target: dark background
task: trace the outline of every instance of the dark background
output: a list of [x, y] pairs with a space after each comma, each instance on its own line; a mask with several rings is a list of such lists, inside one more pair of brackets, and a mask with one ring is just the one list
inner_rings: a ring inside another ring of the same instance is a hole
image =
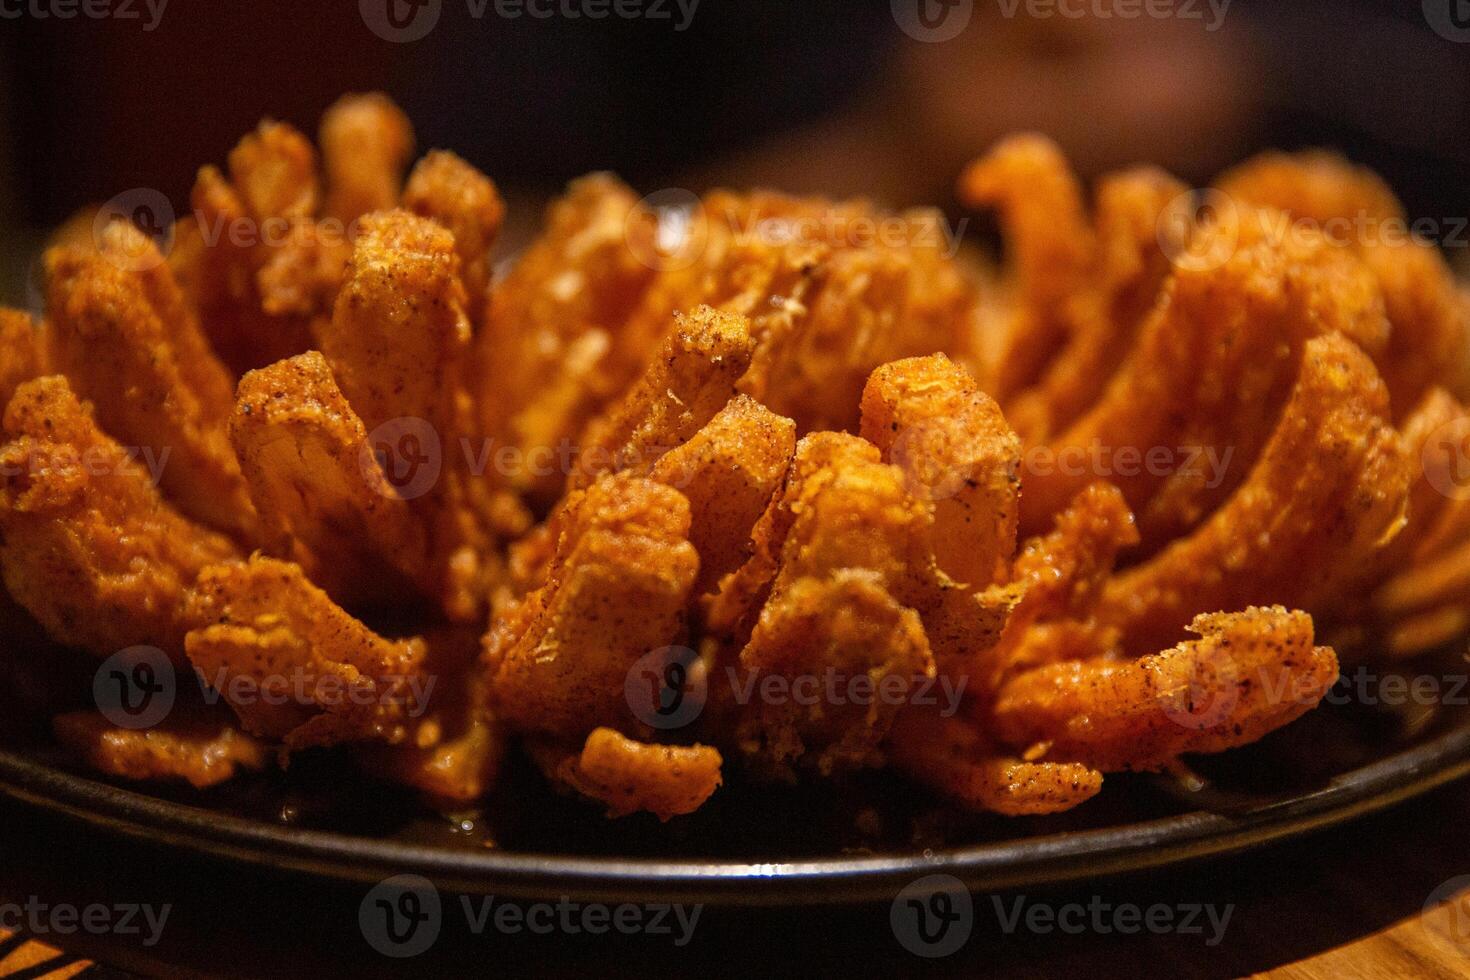
[[286, 119], [312, 134], [322, 109], [344, 91], [383, 89], [399, 101], [416, 124], [419, 148], [451, 147], [497, 179], [513, 202], [512, 229], [535, 222], [541, 200], [573, 176], [595, 169], [613, 169], [638, 187], [768, 184], [790, 190], [869, 194], [888, 204], [933, 203], [947, 207], [959, 167], [1001, 135], [1021, 127], [1057, 137], [1086, 175], [1142, 160], [1157, 161], [1196, 183], [1259, 147], [1328, 145], [1380, 169], [1401, 193], [1414, 217], [1450, 218], [1470, 208], [1470, 44], [1452, 43], [1430, 29], [1419, 0], [1293, 3], [1276, 0], [1233, 0], [1220, 30], [1206, 31], [1204, 20], [1005, 17], [1001, 0], [976, 0], [968, 28], [947, 44], [920, 43], [899, 30], [888, 0], [702, 0], [687, 31], [675, 31], [675, 20], [505, 19], [491, 5], [475, 20], [464, 0], [445, 0], [437, 27], [423, 41], [390, 44], [367, 29], [356, 0], [309, 2], [170, 0], [152, 32], [141, 0], [138, 20], [12, 16], [38, 0], [3, 0], [0, 36], [0, 298], [17, 303], [39, 234], [78, 208], [132, 187], [156, 187], [182, 207], [198, 165], [217, 161], [263, 115]]

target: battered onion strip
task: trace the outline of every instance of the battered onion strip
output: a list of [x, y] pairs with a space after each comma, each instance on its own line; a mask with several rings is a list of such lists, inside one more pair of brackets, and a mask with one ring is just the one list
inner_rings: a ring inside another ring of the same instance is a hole
[[888, 742], [888, 755], [893, 765], [910, 777], [970, 809], [1015, 816], [1055, 813], [1071, 809], [1096, 795], [1102, 789], [1103, 773], [1079, 762], [1029, 762], [1009, 754], [982, 733], [974, 724], [957, 717], [945, 717], [935, 712], [908, 711], [899, 717]]
[[862, 396], [862, 435], [881, 449], [885, 461], [899, 465], [909, 478], [910, 488], [934, 505], [936, 559], [941, 569], [953, 580], [979, 590], [996, 581], [1015, 550], [1021, 445], [993, 400], [982, 392], [968, 373], [941, 354], [892, 362], [873, 372]]
[[659, 483], [627, 475], [611, 475], [569, 499], [546, 584], [497, 617], [485, 639], [485, 661], [491, 677], [490, 692], [496, 715], [519, 730], [577, 739], [599, 725], [626, 727], [638, 724], [623, 693], [629, 670], [638, 658], [683, 639], [687, 606], [698, 569], [698, 557], [689, 540], [690, 504], [678, 492]]
[[328, 109], [321, 122], [319, 140], [322, 148], [327, 187], [324, 214], [344, 224], [351, 223], [368, 213], [394, 207], [397, 202], [404, 168], [413, 149], [414, 135], [408, 119], [396, 105], [379, 93], [345, 96]]
[[364, 427], [339, 390], [324, 357], [313, 351], [246, 374], [241, 380], [229, 431], [262, 524], [262, 545], [270, 554], [299, 563], [310, 578], [341, 603], [351, 606], [402, 603], [406, 593], [420, 587], [432, 591], [426, 529], [382, 472]]
[[128, 222], [114, 221], [103, 230], [99, 253], [64, 247], [46, 252], [48, 314], [52, 329], [54, 368], [66, 374], [79, 396], [94, 403], [101, 426], [123, 443], [168, 459], [162, 471], [162, 485], [174, 503], [189, 516], [250, 541], [255, 533], [255, 515], [226, 428], [233, 401], [229, 371], [211, 354], [204, 336], [152, 242]]
[[1106, 590], [1098, 615], [1103, 622], [1120, 627], [1129, 650], [1168, 644], [1196, 614], [1278, 599], [1311, 608], [1322, 608], [1337, 598], [1337, 591], [1403, 527], [1410, 471], [1402, 438], [1387, 422], [1387, 392], [1365, 353], [1340, 335], [1329, 335], [1307, 342], [1293, 394], [1257, 463], [1231, 498], [1193, 533], [1170, 544], [1155, 557], [1116, 576]]
[[49, 376], [22, 383], [4, 414], [5, 444], [0, 449], [0, 562], [8, 592], [42, 624], [53, 639], [107, 656], [132, 645], [152, 645], [179, 659], [190, 622], [180, 601], [202, 567], [238, 556], [232, 541], [183, 517], [162, 498], [146, 462], [99, 431], [89, 407], [77, 399], [62, 376]]
[[685, 746], [648, 744], [630, 739], [611, 728], [600, 727], [591, 732], [579, 752], [541, 741], [528, 745], [532, 758], [551, 781], [563, 788], [606, 805], [608, 818], [624, 817], [635, 812], [650, 812], [663, 821], [698, 810], [721, 784], [722, 757], [716, 749], [702, 745]]
[[388, 640], [347, 614], [307, 578], [296, 564], [254, 555], [249, 561], [217, 565], [204, 569], [188, 598], [187, 618], [199, 625], [186, 636], [186, 653], [202, 681], [221, 693], [248, 733], [280, 741], [290, 750], [368, 740], [398, 745], [407, 739], [413, 720], [427, 710], [434, 686], [424, 668], [428, 648], [422, 639]]
[[1311, 617], [1279, 606], [1197, 616], [1189, 626], [1200, 638], [1134, 661], [1097, 660], [1050, 665], [1018, 676], [1003, 687], [994, 710], [994, 728], [1004, 742], [1026, 752], [1027, 759], [1080, 762], [1104, 771], [1159, 768], [1186, 752], [1216, 752], [1254, 741], [1314, 708], [1337, 678], [1338, 664], [1332, 649], [1314, 646]]

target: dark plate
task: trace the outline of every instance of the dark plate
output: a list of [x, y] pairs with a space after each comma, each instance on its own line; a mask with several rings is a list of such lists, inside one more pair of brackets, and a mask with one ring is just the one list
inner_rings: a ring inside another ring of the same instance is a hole
[[[246, 778], [208, 792], [173, 790], [145, 793], [88, 778], [55, 748], [40, 743], [0, 750], [0, 793], [120, 834], [197, 853], [340, 880], [372, 882], [394, 874], [419, 873], [447, 890], [529, 897], [567, 896], [586, 901], [679, 900], [754, 905], [885, 900], [919, 876], [942, 870], [978, 890], [1033, 886], [1144, 869], [1222, 855], [1320, 829], [1405, 800], [1470, 772], [1470, 710], [1441, 703], [1386, 709], [1345, 685], [1328, 705], [1253, 746], [1193, 763], [1198, 778], [1111, 776], [1101, 797], [1056, 817], [1013, 819], [961, 814], [919, 790], [880, 774], [829, 785], [753, 789], [734, 780], [697, 814], [665, 824], [641, 817], [606, 822], [580, 804], [553, 796], [532, 773], [514, 767], [485, 813], [448, 816], [427, 812], [409, 796], [355, 774], [341, 755], [301, 755], [287, 773]], [[1464, 665], [1451, 663], [1439, 675], [1443, 696], [1464, 673]]]

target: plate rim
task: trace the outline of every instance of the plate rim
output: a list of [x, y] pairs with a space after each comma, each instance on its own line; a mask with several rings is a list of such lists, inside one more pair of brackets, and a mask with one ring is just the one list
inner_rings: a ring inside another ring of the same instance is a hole
[[368, 885], [398, 874], [419, 874], [445, 891], [533, 899], [564, 896], [576, 901], [688, 901], [714, 905], [769, 907], [887, 901], [919, 876], [940, 873], [952, 875], [976, 892], [1063, 884], [1224, 856], [1328, 827], [1392, 806], [1470, 774], [1470, 725], [1460, 725], [1427, 741], [1332, 777], [1322, 788], [1236, 814], [1196, 811], [1119, 825], [986, 842], [920, 852], [762, 862], [729, 859], [604, 857], [493, 850], [473, 851], [275, 824], [157, 797], [70, 772], [0, 747], [0, 793], [26, 805], [68, 817], [121, 837], [178, 847], [194, 854], [342, 882]]

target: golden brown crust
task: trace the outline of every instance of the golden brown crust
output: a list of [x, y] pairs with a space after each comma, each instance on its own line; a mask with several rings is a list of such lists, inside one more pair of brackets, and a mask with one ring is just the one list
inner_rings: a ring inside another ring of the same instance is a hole
[[227, 424], [233, 401], [230, 373], [215, 357], [151, 241], [126, 222], [112, 222], [104, 231], [97, 254], [63, 247], [46, 253], [48, 314], [52, 329], [54, 368], [66, 374], [79, 395], [94, 404], [102, 426], [122, 443], [168, 457], [161, 482], [175, 504], [191, 517], [231, 533], [246, 543], [253, 538], [256, 522], [249, 495], [228, 438]]
[[1022, 671], [1068, 659], [1084, 659], [1105, 654], [1117, 643], [1117, 631], [1097, 623], [1094, 617], [1120, 551], [1138, 541], [1132, 515], [1115, 486], [1101, 482], [1087, 486], [1056, 519], [1054, 528], [1049, 534], [1026, 541], [1012, 567], [1009, 587], [1020, 593], [999, 643], [982, 658], [983, 670], [977, 680], [976, 695], [987, 699], [1004, 680]]
[[483, 612], [499, 568], [493, 546], [501, 529], [525, 529], [517, 504], [501, 495], [486, 473], [473, 474], [472, 407], [467, 386], [470, 327], [464, 311], [465, 293], [459, 277], [460, 262], [451, 233], [434, 221], [400, 210], [370, 214], [362, 220], [349, 271], [329, 323], [321, 324], [318, 340], [344, 395], [369, 432], [370, 440], [390, 445], [393, 468], [406, 467], [406, 480], [421, 472], [427, 486], [417, 487], [413, 508], [428, 526], [432, 566], [439, 582], [435, 589], [447, 615], [458, 621], [471, 621]]
[[1470, 625], [1465, 608], [1470, 596], [1470, 495], [1463, 492], [1464, 441], [1470, 436], [1470, 413], [1445, 390], [1433, 388], [1403, 423], [1403, 436], [1413, 471], [1406, 528], [1355, 581], [1372, 590], [1368, 616], [1351, 602], [1333, 612], [1337, 623], [1367, 622], [1366, 639], [1373, 641], [1371, 654], [1381, 659], [1397, 659], [1424, 653], [1448, 644]]
[[969, 207], [998, 209], [1014, 268], [1015, 304], [1004, 327], [999, 352], [993, 356], [994, 369], [983, 378], [986, 390], [1003, 403], [1039, 378], [1045, 364], [1067, 340], [1062, 307], [1082, 286], [1096, 246], [1085, 212], [1081, 185], [1057, 145], [1040, 134], [1022, 134], [1005, 138], [966, 170], [959, 180], [959, 198]]
[[5, 444], [0, 449], [0, 562], [9, 593], [44, 625], [53, 639], [106, 656], [132, 645], [151, 644], [180, 659], [190, 620], [181, 607], [182, 596], [204, 566], [237, 556], [232, 541], [187, 520], [163, 500], [148, 469], [99, 430], [88, 407], [76, 399], [63, 376], [48, 376], [22, 384], [5, 412]]
[[[895, 601], [875, 572], [847, 567], [823, 578], [804, 576], [772, 592], [738, 661], [753, 683], [764, 683], [764, 678], [779, 677], [787, 681], [792, 694], [748, 705], [736, 734], [743, 751], [767, 765], [781, 766], [794, 759], [826, 775], [836, 770], [881, 765], [879, 747], [898, 712], [913, 693], [936, 676], [935, 662], [919, 614]], [[810, 704], [802, 685], [808, 689], [847, 692], [834, 696], [820, 695]], [[717, 683], [733, 682], [722, 675]]]
[[452, 233], [461, 262], [462, 277], [468, 296], [468, 310], [472, 318], [482, 315], [492, 271], [490, 256], [504, 218], [505, 206], [493, 181], [457, 156], [449, 152], [436, 150], [423, 157], [413, 168], [403, 192], [402, 206], [416, 214], [437, 221]]
[[1034, 760], [1081, 762], [1105, 771], [1159, 768], [1184, 752], [1218, 752], [1255, 740], [1315, 707], [1337, 678], [1337, 660], [1331, 648], [1314, 646], [1311, 617], [1279, 606], [1197, 616], [1189, 628], [1201, 637], [1132, 662], [1104, 660], [1056, 664], [1021, 675], [1002, 688], [993, 720], [999, 737]]
[[1016, 393], [1004, 406], [1010, 423], [1031, 443], [1040, 442], [1074, 422], [1098, 397], [1134, 342], [1139, 329], [1156, 302], [1171, 267], [1166, 245], [1174, 247], [1162, 222], [1171, 203], [1178, 201], [1188, 188], [1168, 174], [1153, 167], [1140, 167], [1102, 177], [1097, 186], [1094, 218], [1097, 240], [1096, 256], [1085, 286], [1065, 299], [1059, 312], [1068, 332], [1067, 340], [1047, 365], [1036, 383]]
[[262, 770], [271, 761], [268, 747], [228, 723], [201, 718], [173, 719], [145, 730], [116, 727], [98, 712], [80, 711], [62, 714], [53, 720], [54, 731], [61, 742], [80, 754], [87, 764], [103, 774], [136, 781], [184, 781], [201, 790], [230, 780], [241, 770]]
[[1101, 621], [1121, 628], [1129, 650], [1175, 641], [1184, 625], [1198, 613], [1279, 599], [1317, 609], [1333, 601], [1337, 589], [1402, 528], [1410, 473], [1401, 436], [1387, 423], [1387, 393], [1366, 355], [1352, 342], [1333, 334], [1307, 342], [1293, 394], [1257, 463], [1231, 499], [1190, 535], [1172, 543], [1155, 557], [1117, 576], [1109, 585], [1098, 613]]
[[679, 490], [689, 502], [691, 514], [690, 540], [700, 557], [700, 571], [694, 586], [694, 595], [703, 596], [751, 556], [750, 533], [783, 480], [795, 448], [794, 423], [767, 410], [749, 397], [739, 394], [690, 439], [661, 457], [649, 473], [650, 478]]
[[982, 733], [974, 724], [958, 717], [946, 717], [932, 711], [905, 711], [894, 726], [887, 750], [893, 765], [913, 779], [971, 809], [1014, 816], [1047, 814], [1068, 810], [1095, 796], [1102, 788], [1103, 774], [1085, 764], [1073, 762], [1028, 762], [1010, 755]]
[[881, 450], [885, 461], [902, 467], [914, 492], [934, 505], [936, 559], [941, 569], [956, 582], [977, 590], [997, 581], [1015, 549], [1021, 446], [995, 402], [980, 390], [968, 372], [941, 354], [892, 362], [876, 370], [869, 379], [861, 403], [861, 434]]
[[[1197, 194], [1153, 167], [1105, 176], [1091, 205], [1055, 144], [1031, 134], [1002, 141], [960, 181], [965, 203], [998, 211], [1009, 259], [997, 275], [950, 237], [939, 213], [769, 192], [639, 195], [606, 174], [579, 180], [549, 209], [543, 231], [498, 278], [490, 261], [506, 211], [493, 181], [450, 153], [429, 153], [399, 191], [413, 141], [406, 118], [382, 96], [347, 96], [322, 120], [323, 181], [311, 142], [270, 120], [242, 139], [223, 169], [203, 168], [166, 264], [141, 231], [90, 208], [66, 223], [47, 254], [50, 328], [0, 310], [0, 397], [14, 392], [0, 449], [0, 573], [53, 638], [105, 653], [150, 643], [195, 666], [252, 735], [185, 713], [147, 734], [115, 729], [98, 716], [63, 716], [56, 728], [93, 766], [114, 775], [212, 784], [279, 752], [343, 743], [341, 757], [452, 812], [490, 799], [510, 745], [520, 745], [556, 789], [663, 820], [698, 809], [719, 786], [725, 757], [759, 780], [889, 767], [968, 808], [1003, 814], [1055, 814], [1099, 793], [1105, 770], [1177, 766], [1180, 753], [1221, 751], [1257, 739], [1317, 705], [1337, 671], [1311, 620], [1358, 655], [1405, 656], [1470, 632], [1470, 503], [1461, 500], [1470, 297], [1427, 243], [1333, 239], [1329, 222], [1404, 220], [1383, 182], [1328, 155], [1263, 157]], [[677, 702], [646, 703], [649, 680], [684, 687]]]
[[491, 673], [491, 700], [498, 716], [517, 729], [577, 739], [599, 724], [626, 726], [635, 723], [623, 691], [628, 672], [638, 658], [682, 639], [690, 593], [698, 571], [698, 556], [688, 540], [690, 512], [687, 500], [672, 488], [641, 478], [620, 475], [604, 477], [570, 500], [546, 584], [498, 617], [486, 638], [486, 664]]
[[405, 585], [431, 587], [425, 528], [383, 474], [362, 423], [343, 397], [323, 356], [313, 351], [246, 374], [241, 380], [229, 433], [262, 523], [262, 546], [272, 555], [297, 562], [313, 581], [344, 605], [402, 602]]
[[582, 435], [578, 462], [568, 481], [569, 490], [581, 489], [606, 472], [628, 472], [644, 476], [665, 453], [685, 443], [736, 395], [736, 384], [748, 368], [754, 347], [746, 318], [701, 307], [686, 315], [676, 313], [672, 330], [644, 376], [615, 407], [592, 421]]
[[351, 252], [350, 228], [341, 222], [318, 222], [320, 195], [314, 150], [302, 135], [286, 124], [266, 121], [230, 153], [228, 177], [212, 165], [200, 168], [191, 197], [193, 213], [177, 223], [169, 263], [219, 354], [237, 373], [303, 352], [310, 344], [310, 322], [329, 313]]
[[319, 134], [327, 185], [324, 215], [347, 225], [368, 213], [394, 207], [398, 200], [403, 172], [413, 148], [414, 138], [411, 125], [400, 109], [381, 93], [345, 95], [331, 106], [323, 116]]
[[[1043, 530], [1045, 521], [1091, 480], [1104, 477], [1118, 485], [1137, 515], [1147, 552], [1191, 528], [1229, 495], [1245, 476], [1289, 391], [1303, 344], [1312, 337], [1336, 331], [1367, 344], [1387, 329], [1381, 299], [1365, 269], [1323, 244], [1292, 238], [1288, 243], [1266, 241], [1234, 250], [1222, 264], [1177, 268], [1132, 352], [1089, 412], [1032, 457], [1023, 473], [1022, 526], [1031, 534]], [[1164, 452], [1164, 464], [1149, 461]]]
[[396, 641], [383, 638], [339, 608], [292, 563], [256, 556], [247, 561], [206, 567], [188, 597], [188, 617], [199, 625], [186, 636], [186, 653], [204, 682], [223, 695], [247, 732], [282, 741], [289, 750], [354, 741], [404, 742], [411, 721], [428, 708], [429, 687], [423, 669], [427, 651], [423, 639]]
[[663, 821], [692, 812], [705, 803], [722, 782], [720, 753], [712, 747], [701, 745], [684, 746], [647, 744], [630, 739], [606, 727], [591, 731], [579, 753], [543, 743], [530, 746], [532, 756], [548, 778], [566, 789], [606, 805], [609, 819], [647, 811]]
[[1380, 177], [1332, 153], [1312, 151], [1297, 154], [1265, 153], [1223, 174], [1215, 186], [1233, 199], [1268, 205], [1322, 227], [1348, 229], [1346, 247], [1359, 256], [1378, 281], [1393, 328], [1387, 349], [1378, 362], [1391, 393], [1395, 419], [1403, 419], [1433, 383], [1445, 384], [1463, 396], [1470, 366], [1466, 364], [1467, 345], [1470, 341], [1470, 319], [1449, 269], [1434, 247], [1409, 235], [1409, 227], [1400, 202]]
[[594, 174], [574, 182], [548, 209], [543, 230], [491, 289], [475, 347], [476, 395], [482, 432], [515, 450], [510, 482], [544, 502], [553, 501], [565, 482], [567, 470], [556, 464], [596, 412], [618, 396], [636, 374], [615, 376], [606, 363], [616, 338], [653, 276], [653, 269], [638, 260], [628, 241], [638, 195], [608, 174]]

